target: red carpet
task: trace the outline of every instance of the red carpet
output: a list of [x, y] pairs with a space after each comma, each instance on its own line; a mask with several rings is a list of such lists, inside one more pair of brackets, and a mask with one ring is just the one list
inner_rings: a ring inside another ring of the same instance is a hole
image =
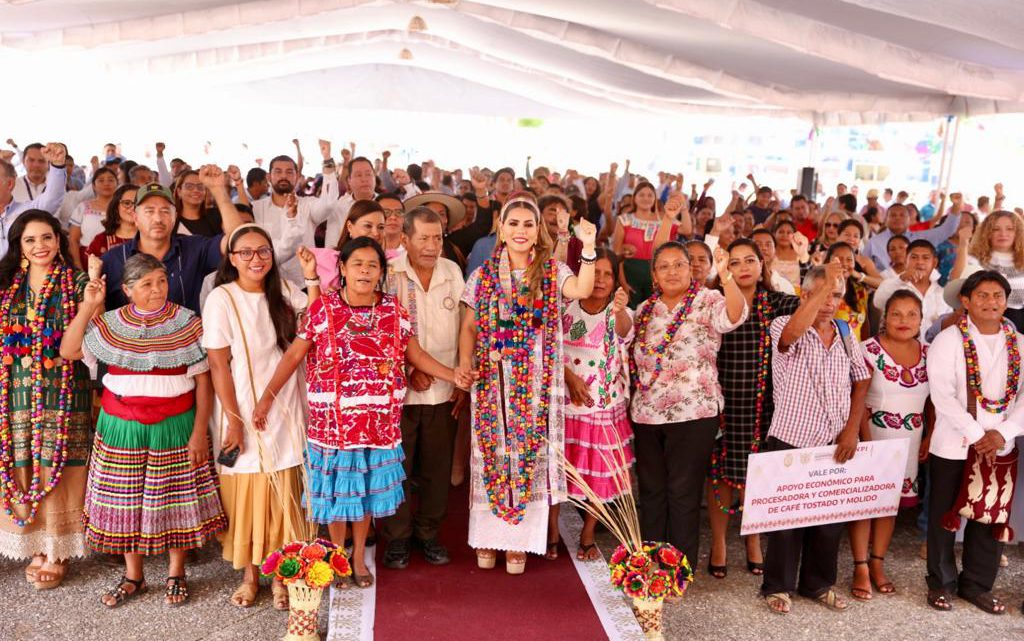
[[383, 545], [378, 545], [376, 607], [374, 637], [376, 641], [482, 641], [526, 640], [595, 641], [606, 640], [607, 636], [564, 547], [560, 547], [558, 561], [548, 561], [539, 556], [529, 554], [525, 575], [511, 576], [504, 571], [504, 556], [499, 553], [497, 568], [489, 571], [477, 569], [475, 553], [467, 545], [468, 511], [468, 491], [465, 482], [461, 488], [453, 488], [448, 515], [441, 537], [453, 560], [449, 565], [438, 567], [427, 565], [418, 550], [414, 550], [409, 568], [399, 571], [382, 567]]

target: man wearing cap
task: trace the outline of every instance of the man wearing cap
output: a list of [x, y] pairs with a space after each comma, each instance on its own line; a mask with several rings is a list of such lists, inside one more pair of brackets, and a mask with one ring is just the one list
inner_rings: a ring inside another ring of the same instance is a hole
[[49, 166], [47, 178], [53, 186], [40, 192], [33, 200], [21, 201], [15, 196], [15, 187], [18, 180], [13, 164], [0, 159], [0, 256], [6, 255], [8, 247], [8, 233], [12, 224], [21, 213], [33, 209], [40, 209], [55, 215], [65, 196], [65, 162], [67, 151], [62, 143], [51, 143], [44, 148], [42, 153]]
[[[176, 214], [173, 195], [159, 183], [150, 183], [140, 188], [136, 195], [135, 215], [138, 232], [133, 239], [108, 251], [102, 256], [103, 270], [107, 282], [106, 309], [115, 309], [128, 303], [121, 286], [125, 262], [136, 253], [149, 254], [161, 260], [167, 271], [169, 300], [200, 314], [199, 298], [204, 277], [219, 266], [225, 243], [224, 234], [211, 237], [178, 235], [173, 233]], [[214, 197], [221, 215], [224, 233], [229, 233], [241, 223], [241, 218], [230, 200], [222, 170], [212, 164], [201, 168], [199, 173], [203, 184]]]
[[909, 212], [906, 206], [898, 203], [892, 205], [886, 215], [886, 228], [869, 239], [862, 254], [872, 259], [879, 271], [884, 271], [889, 265], [889, 259], [887, 251], [887, 244], [890, 237], [896, 234], [903, 234], [912, 242], [918, 239], [926, 240], [936, 247], [956, 233], [959, 227], [960, 217], [960, 202], [954, 202], [949, 214], [941, 225], [937, 227], [920, 231], [909, 231], [910, 220]]
[[883, 204], [879, 202], [879, 193], [877, 189], [870, 189], [867, 194], [866, 199], [867, 201], [860, 211], [861, 217], [865, 216], [870, 208], [875, 207], [879, 215], [879, 218], [883, 217], [887, 209]]
[[[384, 521], [383, 532], [389, 542], [384, 557], [385, 568], [402, 569], [408, 566], [413, 539], [428, 563], [440, 566], [449, 562], [448, 550], [436, 539], [446, 513], [456, 427], [455, 417], [467, 403], [469, 396], [449, 383], [434, 379], [416, 370], [411, 370], [401, 421], [402, 445], [405, 454], [404, 465], [407, 479], [416, 478], [419, 501], [414, 511], [409, 501], [402, 502], [395, 515]], [[443, 230], [441, 217], [431, 207], [418, 207], [408, 211], [403, 224], [403, 242], [406, 252], [390, 260], [388, 266], [388, 288], [408, 312], [415, 333], [423, 349], [440, 362], [450, 366], [457, 364], [461, 296], [464, 286], [461, 267], [442, 256]], [[406, 480], [406, 496], [410, 495]]]

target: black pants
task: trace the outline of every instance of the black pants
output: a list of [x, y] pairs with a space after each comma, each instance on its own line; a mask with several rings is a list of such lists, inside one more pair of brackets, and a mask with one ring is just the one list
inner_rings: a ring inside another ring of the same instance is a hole
[[[844, 523], [828, 524], [771, 532], [766, 535], [765, 572], [761, 590], [764, 595], [796, 592], [802, 596], [816, 598], [824, 594], [837, 582], [837, 559]], [[797, 449], [771, 436], [766, 442], [762, 452]]]
[[927, 583], [930, 590], [947, 590], [967, 598], [991, 591], [998, 572], [1003, 545], [992, 537], [992, 526], [968, 520], [964, 530], [962, 562], [963, 568], [958, 577], [954, 552], [955, 533], [944, 529], [941, 524], [942, 517], [954, 504], [958, 496], [965, 464], [964, 460], [952, 460], [930, 455], [930, 479], [929, 516], [927, 538]]
[[719, 423], [718, 416], [686, 422], [651, 425], [634, 423], [636, 465], [639, 487], [639, 513], [642, 537], [649, 541], [667, 541], [682, 551], [693, 566], [697, 566], [701, 518], [700, 509], [704, 483]]
[[[413, 534], [421, 540], [435, 539], [447, 511], [455, 433], [457, 425], [455, 418], [451, 415], [453, 403], [447, 402], [435, 405], [406, 405], [403, 409], [401, 421], [402, 442], [405, 458], [403, 465], [406, 476], [404, 483], [405, 498], [394, 515], [384, 520], [383, 531], [386, 538], [390, 540], [410, 538]], [[411, 505], [410, 481], [415, 473], [419, 503], [414, 516]]]

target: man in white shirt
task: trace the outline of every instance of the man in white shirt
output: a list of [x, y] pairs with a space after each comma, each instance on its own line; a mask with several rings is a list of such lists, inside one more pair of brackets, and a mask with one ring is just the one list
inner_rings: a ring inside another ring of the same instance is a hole
[[[373, 200], [375, 196], [376, 177], [373, 164], [367, 157], [359, 156], [350, 160], [347, 169], [349, 191], [339, 201], [334, 215], [330, 216], [327, 221], [324, 246], [328, 248], [334, 248], [337, 244], [352, 205], [357, 200]], [[330, 181], [325, 174], [324, 187], [331, 181], [337, 191], [337, 181], [332, 177]]]
[[269, 166], [269, 180], [272, 187], [271, 197], [252, 202], [254, 221], [266, 230], [274, 240], [279, 255], [286, 255], [291, 257], [280, 265], [281, 276], [301, 289], [304, 282], [301, 266], [294, 253], [300, 245], [314, 247], [314, 233], [316, 226], [333, 216], [337, 217], [338, 199], [338, 184], [332, 167], [324, 166], [325, 178], [320, 197], [295, 196], [295, 189], [298, 178], [298, 166], [290, 156], [282, 155], [272, 159]]
[[[436, 539], [446, 512], [457, 423], [455, 417], [468, 400], [467, 394], [444, 381], [434, 379], [416, 370], [412, 370], [401, 421], [402, 443], [405, 455], [406, 496], [410, 496], [408, 481], [416, 468], [419, 502], [414, 515], [409, 501], [402, 502], [395, 515], [383, 522], [383, 533], [389, 541], [384, 558], [385, 568], [404, 569], [409, 564], [411, 543], [414, 539], [429, 564], [442, 565], [449, 562], [448, 551]], [[414, 332], [424, 350], [446, 366], [456, 366], [457, 361], [460, 320], [460, 301], [464, 287], [461, 269], [456, 263], [442, 257], [443, 228], [440, 216], [429, 208], [417, 206], [407, 214], [403, 226], [403, 242], [406, 252], [391, 260], [388, 267], [388, 287], [408, 311]]]
[[939, 283], [940, 274], [937, 270], [938, 260], [934, 246], [928, 240], [918, 239], [908, 244], [906, 267], [898, 277], [884, 279], [876, 291], [874, 297], [874, 305], [880, 311], [884, 311], [886, 303], [896, 290], [903, 289], [913, 292], [922, 302], [922, 318], [920, 340], [926, 343], [925, 334], [935, 321], [952, 310], [946, 303], [943, 296], [943, 288]]
[[[48, 163], [44, 153], [44, 146], [40, 143], [34, 143], [25, 147], [23, 154], [22, 163], [26, 170], [26, 175], [18, 178], [13, 195], [15, 201], [22, 202], [30, 202], [39, 197], [47, 187], [48, 171]], [[65, 179], [62, 174], [61, 180]]]
[[66, 174], [65, 163], [67, 151], [62, 143], [50, 143], [43, 151], [43, 156], [49, 167], [48, 178], [54, 187], [40, 192], [36, 198], [28, 201], [21, 201], [14, 195], [16, 183], [21, 181], [17, 176], [13, 165], [6, 161], [0, 160], [0, 256], [5, 255], [8, 249], [8, 233], [12, 224], [22, 212], [34, 209], [40, 209], [53, 214], [58, 210], [65, 195], [65, 178]]
[[[978, 271], [965, 280], [960, 292], [960, 300], [966, 315], [957, 324], [942, 331], [929, 348], [927, 367], [936, 420], [929, 447], [929, 516], [927, 540], [928, 604], [939, 610], [951, 610], [954, 593], [991, 614], [1004, 614], [1007, 608], [991, 591], [998, 572], [1003, 545], [993, 537], [993, 524], [968, 519], [964, 530], [962, 571], [957, 575], [954, 549], [956, 533], [943, 527], [943, 517], [956, 503], [961, 487], [969, 447], [973, 446], [977, 455], [989, 460], [1014, 451], [1014, 439], [1021, 433], [1024, 422], [1024, 403], [1020, 402], [1020, 389], [1007, 391], [1011, 347], [1016, 353], [1024, 352], [1024, 340], [1003, 317], [1011, 288], [1005, 278], [995, 271]], [[965, 343], [975, 352], [971, 365], [978, 377], [968, 377]], [[984, 497], [987, 482], [976, 490]], [[1004, 332], [1003, 323], [1011, 330], [1008, 338]]]

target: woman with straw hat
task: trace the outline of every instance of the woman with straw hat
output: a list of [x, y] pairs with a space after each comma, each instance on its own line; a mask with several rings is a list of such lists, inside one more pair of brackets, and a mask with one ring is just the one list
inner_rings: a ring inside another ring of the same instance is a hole
[[[243, 608], [252, 606], [258, 593], [258, 566], [269, 553], [286, 542], [311, 536], [302, 515], [301, 496], [305, 417], [305, 400], [296, 378], [291, 378], [281, 389], [265, 429], [255, 430], [250, 420], [257, 400], [256, 390], [262, 390], [297, 332], [296, 314], [306, 309], [307, 295], [281, 279], [271, 239], [263, 228], [249, 223], [236, 228], [228, 240], [227, 249], [215, 279], [216, 288], [210, 293], [203, 310], [203, 346], [207, 349], [217, 401], [214, 407], [214, 448], [220, 452], [218, 469], [221, 481], [221, 498], [229, 521], [227, 530], [220, 534], [224, 557], [237, 570], [244, 570], [242, 581], [231, 597], [231, 603]], [[298, 257], [306, 277], [312, 284], [316, 278], [315, 261], [308, 250], [300, 249]], [[272, 582], [275, 609], [288, 609], [288, 592], [278, 580]], [[311, 294], [319, 288], [311, 284]]]

